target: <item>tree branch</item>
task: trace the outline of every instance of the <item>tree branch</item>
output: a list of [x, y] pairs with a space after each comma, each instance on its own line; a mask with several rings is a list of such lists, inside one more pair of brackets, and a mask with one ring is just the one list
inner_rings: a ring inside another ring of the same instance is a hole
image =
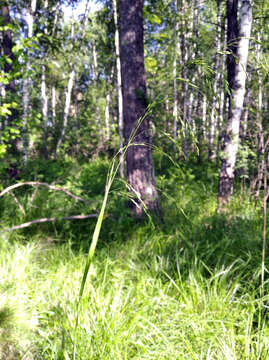
[[42, 218], [34, 220], [18, 225], [14, 226], [10, 228], [5, 228], [4, 231], [6, 231], [10, 232], [16, 230], [25, 228], [30, 226], [34, 224], [40, 223], [53, 222], [63, 220], [82, 220], [92, 218], [96, 218], [100, 215], [96, 214], [91, 214], [89, 215], [78, 215], [68, 216], [60, 218]]
[[47, 187], [52, 190], [56, 191], [60, 191], [63, 192], [73, 198], [77, 200], [82, 201], [86, 203], [90, 203], [89, 201], [71, 193], [71, 192], [63, 188], [54, 186], [44, 182], [29, 181], [31, 182], [28, 182], [18, 183], [8, 187], [5, 189], [0, 193], [0, 197], [1, 197], [12, 190], [16, 188], [17, 188], [28, 185], [31, 186], [43, 186]]

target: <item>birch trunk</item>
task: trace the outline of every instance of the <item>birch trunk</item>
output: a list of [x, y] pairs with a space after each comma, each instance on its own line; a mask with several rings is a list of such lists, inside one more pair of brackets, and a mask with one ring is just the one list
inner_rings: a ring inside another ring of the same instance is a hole
[[185, 64], [188, 57], [187, 51], [186, 38], [187, 31], [186, 28], [186, 22], [185, 18], [186, 14], [186, 0], [181, 0], [181, 57], [180, 59], [182, 84], [181, 91], [182, 101], [181, 99], [182, 113], [182, 123], [184, 128], [183, 131], [184, 134], [183, 139], [183, 150], [185, 158], [189, 157], [188, 156], [188, 137], [189, 131], [187, 121], [186, 122], [187, 116], [187, 94], [188, 90], [187, 79], [187, 73]]
[[[94, 40], [93, 43], [93, 49], [92, 47], [93, 53], [93, 67], [94, 85], [97, 93], [97, 79], [98, 65], [97, 58], [96, 45]], [[98, 104], [98, 100], [97, 98], [96, 106], [96, 110], [97, 126], [99, 134], [102, 140], [102, 129], [101, 120], [100, 109]]]
[[[60, 148], [64, 139], [66, 128], [67, 126], [70, 109], [72, 90], [73, 90], [75, 75], [74, 64], [71, 64], [71, 69], [69, 74], [69, 78], [67, 88], [65, 94], [65, 104], [63, 117], [63, 121], [59, 137], [56, 144], [54, 155], [54, 159], [56, 160], [58, 155], [59, 148]], [[74, 37], [74, 21], [72, 22], [71, 31], [71, 38], [73, 41]]]
[[[233, 86], [231, 89], [232, 93], [229, 100], [229, 112], [225, 138], [224, 141], [224, 157], [222, 161], [219, 180], [219, 188], [218, 195], [219, 209], [221, 212], [223, 206], [229, 201], [233, 192], [234, 174], [236, 158], [238, 149], [239, 133], [240, 120], [244, 101], [246, 77], [249, 40], [251, 32], [252, 18], [252, 8], [250, 0], [240, 0], [241, 5], [240, 10], [240, 24], [238, 45], [237, 52], [237, 61], [234, 70], [234, 78], [229, 79]], [[229, 22], [230, 20], [228, 16], [228, 31], [229, 29]], [[228, 0], [228, 5], [233, 1]]]
[[110, 139], [110, 109], [111, 95], [110, 93], [111, 89], [110, 89], [113, 82], [114, 74], [114, 64], [111, 71], [111, 74], [108, 82], [108, 86], [106, 98], [105, 117], [105, 121], [106, 137], [106, 141], [109, 141]]
[[63, 122], [60, 134], [55, 150], [55, 154], [54, 156], [56, 160], [57, 158], [58, 151], [62, 144], [64, 138], [67, 125], [68, 121], [69, 114], [70, 108], [72, 91], [74, 83], [75, 76], [75, 72], [74, 69], [72, 69], [69, 75], [69, 79], [67, 89], [65, 94], [65, 98], [66, 98], [64, 111]]
[[179, 24], [177, 20], [178, 4], [177, 0], [174, 0], [174, 49], [173, 70], [173, 119], [174, 117], [173, 125], [173, 129], [174, 151], [174, 157], [176, 158], [177, 151], [176, 140], [177, 142], [178, 128], [178, 104], [177, 83], [177, 64], [178, 42], [178, 38]]
[[221, 66], [220, 87], [220, 96], [218, 114], [218, 133], [217, 154], [217, 158], [219, 161], [220, 154], [220, 150], [223, 132], [222, 130], [223, 126], [223, 124], [226, 124], [226, 121], [224, 121], [224, 117], [226, 116], [226, 107], [227, 95], [225, 92], [225, 75], [224, 77], [225, 72], [226, 56], [225, 52], [227, 45], [227, 30], [226, 32], [227, 22], [225, 18], [223, 28], [223, 44], [222, 48], [223, 52], [221, 59]]
[[123, 146], [124, 137], [123, 136], [124, 129], [123, 128], [123, 105], [122, 84], [121, 71], [120, 48], [119, 28], [118, 17], [118, 13], [117, 0], [113, 0], [113, 9], [115, 29], [115, 40], [116, 60], [117, 82], [117, 87], [118, 109], [118, 125], [120, 141], [120, 174], [121, 178], [124, 178], [124, 161], [122, 152]]
[[211, 113], [210, 121], [209, 136], [209, 152], [208, 154], [209, 160], [213, 160], [215, 158], [214, 149], [216, 134], [216, 130], [218, 122], [218, 118], [219, 98], [217, 89], [219, 88], [220, 82], [220, 77], [221, 73], [219, 68], [220, 62], [221, 37], [221, 0], [217, 0], [217, 35], [216, 44], [215, 65], [214, 69], [215, 75], [213, 86], [213, 94]]
[[[41, 69], [42, 67], [41, 84], [41, 93], [42, 105], [43, 125], [44, 130], [43, 137], [43, 142], [44, 140], [43, 149], [43, 154], [45, 159], [48, 159], [47, 140], [47, 134], [48, 114], [48, 100], [46, 84], [46, 67], [44, 63], [43, 63]], [[45, 20], [44, 28], [44, 32], [47, 37], [48, 33], [47, 25], [48, 7], [48, 0], [44, 0], [44, 22]]]
[[[32, 113], [31, 90], [32, 82], [30, 77], [28, 77], [23, 80], [23, 91], [22, 89], [23, 97], [23, 129], [22, 133], [23, 149], [23, 155], [24, 163], [26, 164], [28, 160], [28, 141], [27, 126], [27, 122]], [[31, 0], [30, 7], [26, 8], [26, 12], [24, 17], [27, 27], [27, 35], [26, 33], [27, 38], [32, 38], [33, 34], [33, 27], [35, 18], [34, 14], [36, 10], [36, 0]], [[29, 52], [27, 52], [28, 59], [26, 65], [26, 73], [28, 74], [31, 68], [31, 60]]]
[[56, 118], [56, 89], [54, 84], [52, 87], [51, 101], [52, 111], [52, 125], [55, 126]]
[[[61, 145], [64, 139], [66, 128], [67, 126], [70, 109], [71, 101], [71, 97], [75, 79], [75, 66], [79, 59], [80, 53], [78, 52], [76, 56], [72, 59], [70, 67], [69, 77], [67, 89], [65, 95], [65, 104], [64, 111], [62, 128], [60, 134], [60, 135], [57, 141], [54, 153], [54, 158], [56, 161], [58, 153], [58, 152]], [[87, 2], [83, 18], [83, 27], [82, 34], [80, 39], [81, 43], [84, 38], [86, 30], [86, 26], [88, 21], [89, 7], [89, 2]], [[71, 40], [75, 39], [74, 38], [74, 18], [72, 23], [71, 30]]]
[[42, 111], [44, 127], [44, 142], [43, 146], [44, 155], [45, 159], [48, 159], [47, 140], [47, 134], [48, 114], [48, 98], [46, 88], [46, 69], [45, 65], [42, 65], [41, 87], [42, 107]]

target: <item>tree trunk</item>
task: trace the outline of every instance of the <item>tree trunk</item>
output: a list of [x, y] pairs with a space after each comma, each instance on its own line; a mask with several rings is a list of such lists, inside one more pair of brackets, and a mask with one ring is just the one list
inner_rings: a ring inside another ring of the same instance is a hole
[[186, 39], [187, 30], [186, 25], [187, 23], [185, 18], [186, 14], [186, 0], [181, 0], [181, 34], [180, 32], [181, 40], [181, 56], [180, 60], [182, 84], [181, 91], [181, 101], [182, 119], [182, 123], [184, 127], [183, 132], [184, 133], [183, 140], [183, 150], [185, 158], [189, 157], [188, 156], [188, 140], [189, 132], [187, 120], [187, 99], [188, 85], [187, 80], [186, 61], [188, 57]]
[[120, 0], [119, 5], [120, 13], [121, 37], [120, 50], [121, 68], [123, 91], [123, 104], [124, 132], [126, 144], [128, 148], [126, 153], [127, 181], [131, 194], [134, 196], [135, 205], [131, 206], [132, 214], [137, 217], [143, 217], [147, 211], [154, 212], [158, 212], [159, 208], [157, 190], [155, 182], [154, 170], [151, 146], [151, 136], [149, 126], [149, 117], [145, 116], [147, 108], [146, 89], [146, 84], [144, 58], [143, 29], [143, 0], [134, 0], [131, 2], [124, 0]]
[[[224, 155], [221, 166], [219, 181], [218, 199], [219, 203], [219, 210], [222, 210], [222, 206], [229, 202], [230, 199], [233, 192], [234, 174], [236, 158], [238, 149], [239, 133], [240, 121], [244, 100], [247, 64], [249, 41], [251, 31], [252, 19], [252, 7], [249, 0], [241, 0], [240, 15], [240, 27], [238, 45], [236, 54], [237, 56], [237, 61], [234, 60], [233, 67], [230, 59], [228, 59], [228, 78], [231, 95], [229, 101], [229, 110], [228, 119], [224, 143]], [[228, 45], [231, 45], [231, 41], [236, 42], [237, 37], [231, 38], [231, 32], [235, 37], [237, 33], [237, 9], [233, 6], [237, 4], [237, 0], [228, 0], [227, 3], [228, 29]], [[235, 29], [231, 29], [231, 26], [235, 26]]]
[[[27, 163], [28, 157], [28, 144], [27, 123], [32, 113], [31, 90], [31, 84], [32, 86], [31, 78], [27, 76], [23, 81], [23, 130], [22, 134], [23, 146], [23, 153], [24, 163]], [[34, 14], [36, 10], [36, 0], [31, 0], [30, 6], [26, 9], [25, 20], [27, 27], [27, 32], [26, 37], [30, 39], [33, 37]], [[28, 56], [26, 64], [26, 73], [28, 74], [31, 69], [31, 60], [29, 52], [27, 50], [27, 56]]]
[[[67, 88], [65, 94], [65, 104], [63, 118], [63, 122], [59, 137], [55, 148], [54, 157], [55, 161], [57, 158], [59, 149], [61, 146], [64, 139], [66, 129], [68, 121], [69, 114], [71, 102], [71, 97], [74, 84], [75, 76], [74, 63], [71, 63], [71, 66]], [[71, 34], [71, 39], [74, 39], [74, 19], [72, 19]]]
[[123, 135], [123, 106], [122, 83], [121, 72], [120, 49], [119, 28], [118, 19], [118, 15], [117, 0], [113, 0], [113, 11], [114, 15], [115, 33], [115, 40], [116, 60], [117, 82], [117, 86], [118, 108], [118, 123], [120, 142], [120, 174], [121, 178], [124, 178], [124, 162], [122, 150], [123, 148], [123, 140], [124, 142]]
[[74, 83], [75, 76], [75, 72], [73, 68], [70, 72], [69, 77], [69, 79], [67, 89], [65, 95], [65, 104], [63, 120], [62, 128], [60, 134], [55, 150], [54, 158], [57, 159], [57, 155], [62, 143], [64, 139], [66, 129], [69, 115], [71, 100], [72, 91]]
[[209, 160], [213, 160], [215, 157], [214, 149], [215, 145], [216, 132], [218, 121], [218, 109], [220, 105], [219, 102], [219, 98], [217, 89], [219, 89], [221, 72], [219, 67], [220, 63], [221, 36], [221, 1], [217, 0], [217, 35], [216, 44], [215, 65], [214, 69], [215, 75], [213, 86], [213, 94], [211, 113], [210, 121], [209, 136], [209, 150], [208, 154]]
[[174, 49], [173, 70], [173, 119], [174, 117], [173, 125], [173, 129], [174, 151], [174, 157], [176, 158], [177, 151], [176, 140], [177, 142], [178, 124], [178, 104], [177, 83], [177, 64], [178, 42], [178, 38], [179, 24], [177, 20], [178, 4], [177, 0], [174, 0]]
[[52, 111], [52, 125], [55, 126], [56, 120], [56, 89], [54, 84], [52, 87], [51, 101]]
[[[93, 68], [94, 84], [96, 92], [97, 94], [97, 84], [98, 78], [97, 80], [98, 74], [97, 76], [98, 71], [98, 67], [97, 56], [95, 40], [93, 42]], [[103, 142], [103, 137], [102, 130], [101, 119], [100, 110], [98, 102], [98, 96], [96, 99], [96, 112], [97, 126], [99, 134], [99, 138], [101, 138], [101, 142]]]
[[48, 114], [48, 100], [46, 88], [46, 69], [45, 65], [42, 65], [41, 85], [42, 108], [42, 112], [44, 125], [44, 139], [43, 150], [45, 159], [48, 159], [47, 140], [47, 134]]

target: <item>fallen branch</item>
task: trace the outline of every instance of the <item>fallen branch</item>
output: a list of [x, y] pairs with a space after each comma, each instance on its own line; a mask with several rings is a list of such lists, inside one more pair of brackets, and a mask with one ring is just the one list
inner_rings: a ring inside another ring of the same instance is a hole
[[8, 187], [5, 189], [0, 193], [0, 197], [1, 197], [12, 190], [16, 188], [17, 188], [28, 185], [31, 186], [43, 186], [47, 187], [52, 190], [56, 191], [60, 191], [63, 192], [73, 198], [77, 200], [82, 201], [86, 203], [90, 203], [89, 201], [71, 193], [71, 192], [63, 188], [48, 184], [48, 183], [32, 181], [30, 182], [28, 182], [18, 183]]
[[82, 220], [92, 218], [97, 218], [98, 216], [98, 214], [91, 214], [89, 215], [78, 215], [68, 216], [60, 218], [42, 218], [30, 221], [19, 225], [13, 226], [14, 227], [4, 229], [4, 231], [10, 232], [16, 230], [28, 227], [34, 224], [40, 223], [53, 222], [63, 220]]

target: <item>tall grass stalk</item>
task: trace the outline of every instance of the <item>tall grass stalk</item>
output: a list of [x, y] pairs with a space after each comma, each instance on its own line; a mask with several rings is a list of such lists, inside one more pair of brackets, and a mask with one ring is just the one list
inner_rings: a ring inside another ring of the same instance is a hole
[[[73, 360], [77, 359], [76, 358], [77, 334], [78, 320], [80, 309], [81, 301], [84, 291], [87, 278], [92, 266], [92, 262], [99, 237], [103, 221], [109, 193], [112, 185], [120, 167], [122, 162], [125, 158], [126, 152], [130, 146], [138, 146], [143, 144], [138, 144], [134, 143], [134, 139], [137, 132], [144, 119], [148, 116], [151, 109], [153, 105], [149, 105], [147, 111], [143, 116], [138, 119], [136, 127], [133, 130], [126, 146], [119, 150], [112, 160], [110, 168], [108, 172], [106, 183], [104, 196], [100, 213], [97, 220], [93, 235], [84, 270], [83, 275], [81, 282], [79, 293], [75, 326], [74, 333], [74, 343]], [[140, 197], [138, 197], [142, 204], [146, 213], [152, 222], [150, 215], [147, 211], [146, 207], [144, 203]]]

